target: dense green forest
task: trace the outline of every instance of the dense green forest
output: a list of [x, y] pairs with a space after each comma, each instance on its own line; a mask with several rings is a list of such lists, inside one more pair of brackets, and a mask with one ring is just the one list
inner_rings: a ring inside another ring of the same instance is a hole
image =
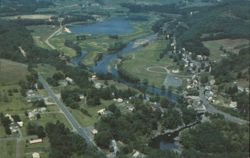
[[64, 124], [59, 122], [54, 123], [56, 124], [50, 123], [48, 123], [45, 128], [45, 130], [49, 138], [51, 146], [51, 148], [49, 156], [51, 158], [69, 158], [78, 157], [95, 158], [106, 157], [96, 149], [90, 146], [88, 146], [83, 138], [76, 134], [71, 132], [68, 128], [66, 128]]
[[33, 41], [32, 36], [31, 36], [29, 31], [24, 27], [13, 22], [6, 21], [2, 20], [0, 20], [0, 42], [0, 57], [12, 60], [17, 61], [23, 62], [27, 60], [25, 58], [22, 54], [18, 48], [20, 46], [25, 50], [34, 46], [32, 45]]
[[[204, 47], [201, 41], [208, 40], [220, 39], [225, 38], [249, 38], [250, 33], [249, 24], [250, 26], [249, 18], [250, 12], [249, 8], [250, 2], [245, 0], [240, 0], [238, 1], [228, 2], [222, 3], [217, 6], [208, 7], [183, 10], [184, 15], [182, 19], [184, 23], [188, 24], [189, 29], [182, 29], [182, 31], [178, 30], [178, 41], [180, 42], [180, 46], [182, 46], [193, 52], [201, 54], [203, 53], [208, 54], [208, 50]], [[194, 10], [197, 12], [191, 16], [189, 13]], [[210, 34], [205, 38], [201, 38], [203, 34]]]
[[211, 122], [202, 123], [195, 128], [192, 128], [185, 131], [181, 136], [182, 145], [183, 145], [185, 149], [182, 155], [186, 158], [196, 158], [200, 157], [213, 158], [232, 158], [236, 157], [239, 158], [243, 158], [247, 157], [249, 149], [248, 142], [249, 144], [248, 130], [248, 126], [241, 126], [234, 123], [225, 121], [223, 117], [214, 115], [215, 116], [210, 116]]
[[26, 0], [0, 0], [0, 14], [1, 16], [12, 15], [23, 14], [32, 13], [38, 9], [39, 8], [45, 8], [51, 5], [53, 5], [54, 4], [50, 2], [52, 1], [48, 1]]

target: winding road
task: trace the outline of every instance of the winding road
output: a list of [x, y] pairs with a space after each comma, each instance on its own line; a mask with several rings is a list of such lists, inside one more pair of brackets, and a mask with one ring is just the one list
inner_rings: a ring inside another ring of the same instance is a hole
[[55, 35], [63, 30], [62, 20], [60, 21], [58, 22], [60, 22], [60, 26], [59, 29], [58, 29], [49, 36], [45, 41], [45, 42], [52, 50], [56, 50], [56, 47], [52, 45], [49, 41], [49, 40], [55, 36]]

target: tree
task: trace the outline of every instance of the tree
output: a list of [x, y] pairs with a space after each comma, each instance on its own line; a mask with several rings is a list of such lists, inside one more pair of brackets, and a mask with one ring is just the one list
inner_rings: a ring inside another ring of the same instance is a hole
[[20, 116], [18, 115], [12, 115], [12, 119], [13, 118], [15, 122], [20, 122], [21, 120]]
[[162, 119], [162, 124], [164, 128], [169, 129], [174, 129], [181, 125], [182, 125], [182, 119], [180, 113], [180, 112], [175, 109], [171, 108], [173, 109], [170, 109], [165, 113], [163, 118]]
[[98, 146], [105, 149], [108, 149], [112, 138], [112, 134], [108, 131], [100, 131], [102, 132], [98, 132], [95, 136], [94, 139]]
[[164, 94], [165, 94], [166, 90], [166, 88], [163, 84], [161, 88], [161, 93]]
[[165, 98], [161, 98], [160, 105], [165, 108], [168, 108], [170, 105], [170, 103], [168, 99], [164, 97]]
[[202, 73], [200, 77], [200, 81], [203, 85], [204, 84], [208, 82], [208, 74], [206, 73]]

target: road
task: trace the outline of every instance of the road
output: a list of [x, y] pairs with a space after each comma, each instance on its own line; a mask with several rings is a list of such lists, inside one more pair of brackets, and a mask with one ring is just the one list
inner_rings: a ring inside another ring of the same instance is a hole
[[239, 118], [231, 115], [222, 111], [219, 110], [214, 107], [207, 99], [204, 94], [205, 89], [203, 88], [205, 87], [200, 87], [199, 90], [200, 88], [199, 93], [200, 99], [203, 103], [206, 108], [207, 112], [211, 113], [215, 113], [223, 115], [226, 120], [234, 122], [240, 124], [248, 124], [249, 122], [245, 120]]
[[68, 121], [71, 125], [73, 129], [73, 131], [77, 133], [86, 140], [87, 144], [96, 146], [95, 145], [91, 137], [91, 135], [88, 129], [84, 127], [80, 126], [80, 125], [76, 119], [74, 117], [69, 111], [68, 109], [62, 101], [56, 96], [51, 88], [44, 78], [39, 74], [39, 80], [48, 94], [53, 100], [57, 105], [59, 108], [63, 113], [67, 119]]
[[50, 39], [54, 37], [57, 33], [61, 32], [63, 28], [62, 23], [62, 21], [60, 21], [60, 25], [59, 29], [58, 29], [49, 36], [45, 41], [46, 44], [53, 50], [57, 49], [56, 48], [56, 47], [52, 45], [49, 41]]

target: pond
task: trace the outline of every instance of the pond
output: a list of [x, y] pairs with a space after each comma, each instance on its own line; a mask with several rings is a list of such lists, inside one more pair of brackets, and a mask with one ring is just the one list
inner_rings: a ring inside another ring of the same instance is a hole
[[133, 32], [133, 27], [129, 20], [125, 18], [121, 17], [115, 17], [106, 20], [102, 22], [99, 22], [87, 24], [72, 24], [68, 26], [71, 32], [76, 33], [89, 33], [94, 35], [107, 34], [114, 35], [119, 34], [125, 34]]

